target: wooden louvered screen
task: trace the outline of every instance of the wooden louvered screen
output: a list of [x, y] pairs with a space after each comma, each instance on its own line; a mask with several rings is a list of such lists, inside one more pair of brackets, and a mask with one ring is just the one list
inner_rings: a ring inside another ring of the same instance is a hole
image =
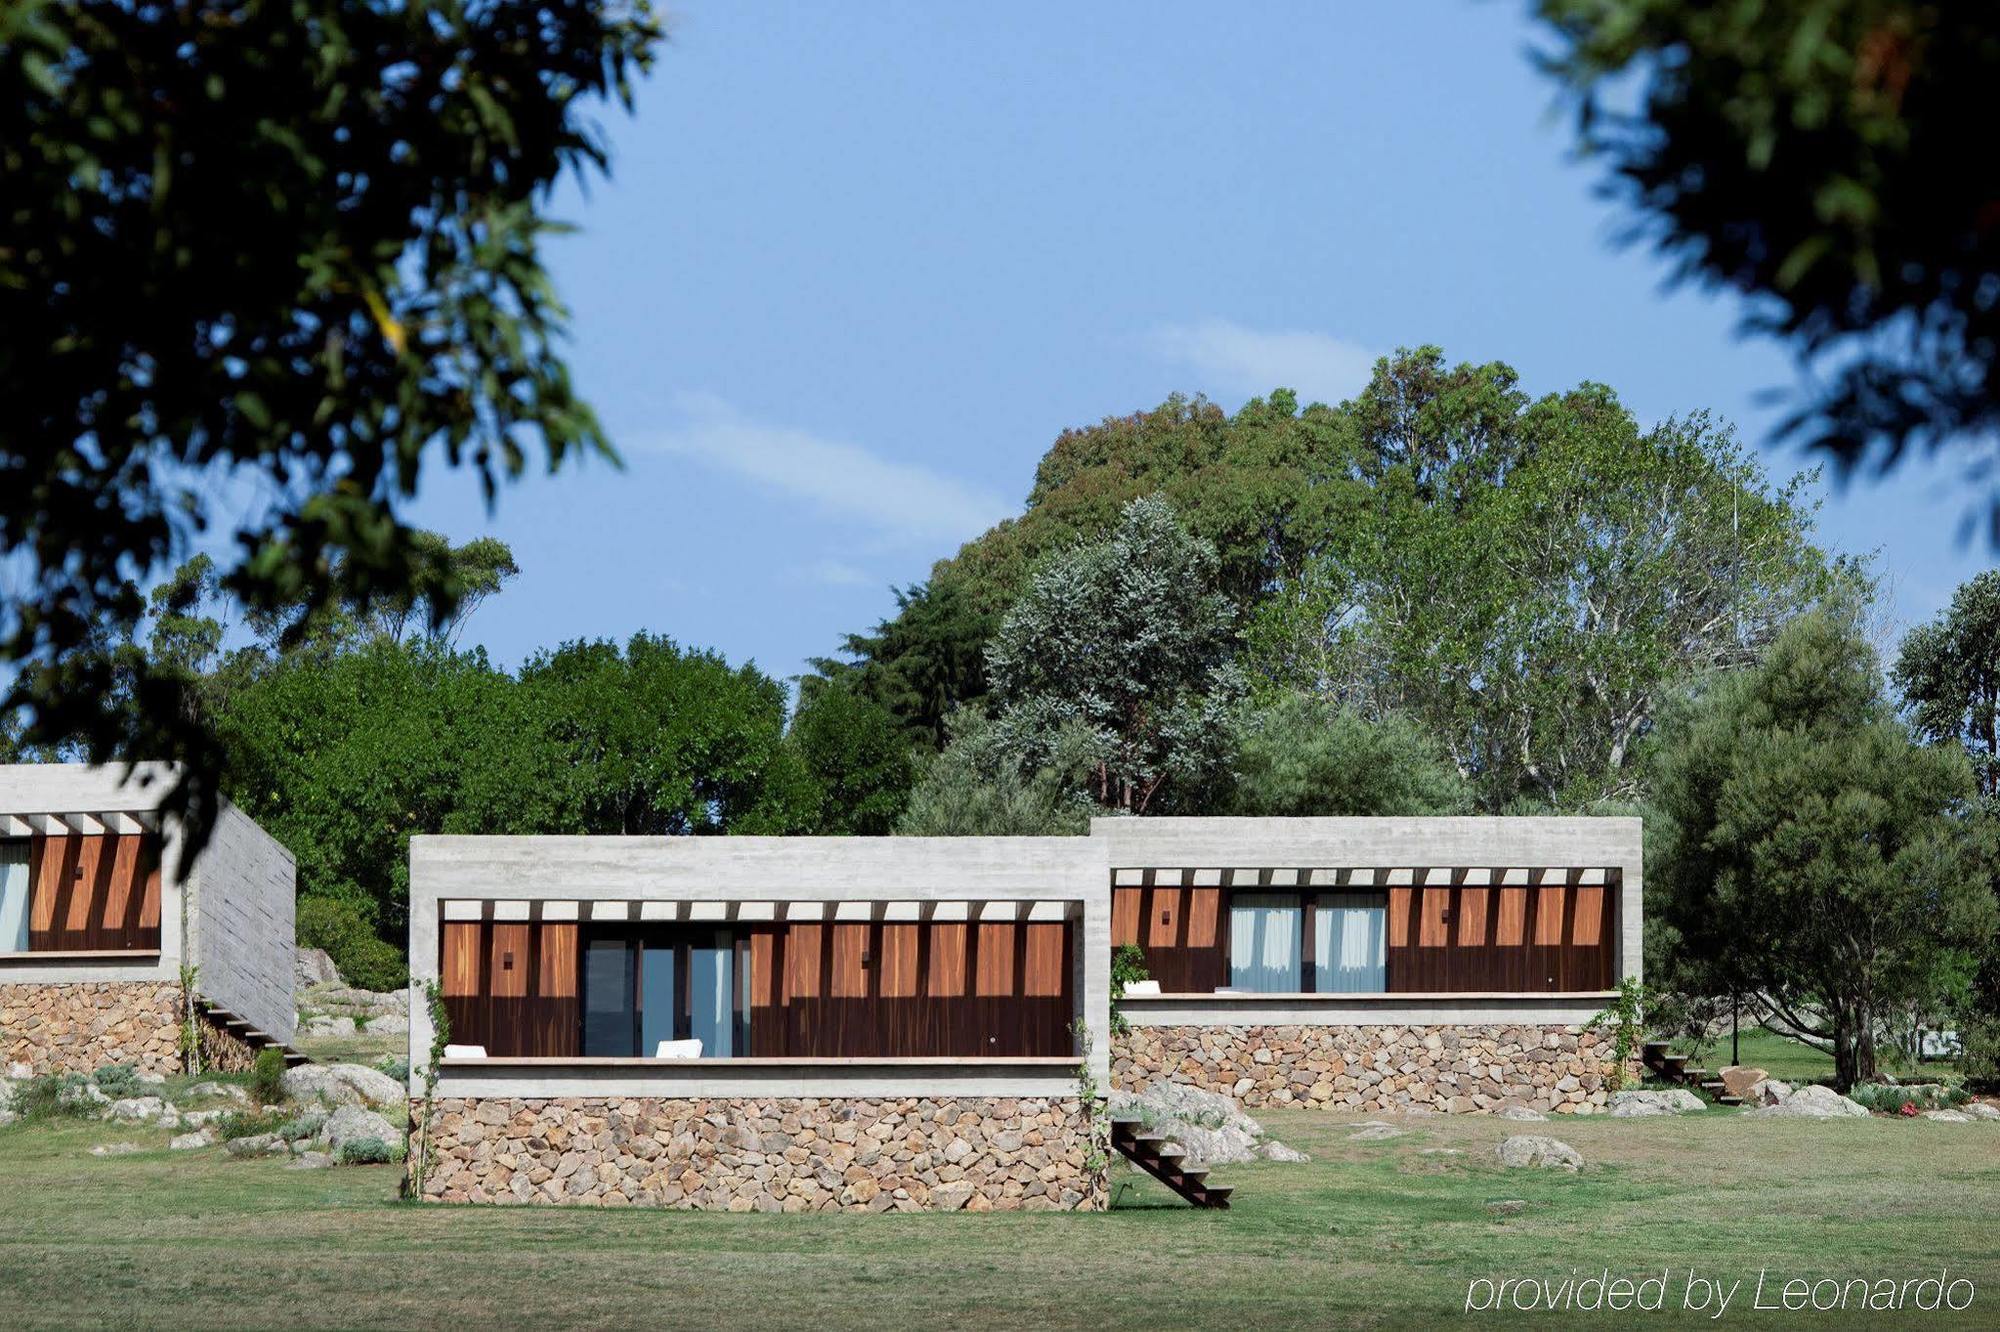
[[153, 833], [36, 836], [31, 843], [30, 951], [152, 951], [160, 948], [161, 888], [158, 835]]
[[[1576, 871], [1563, 883], [1503, 886], [1465, 885], [1463, 871], [1453, 871], [1451, 884], [1400, 885], [1387, 888], [1387, 990], [1404, 993], [1535, 993], [1609, 990], [1616, 985], [1617, 961], [1614, 921], [1618, 874], [1609, 871], [1606, 884], [1583, 885]], [[1228, 984], [1228, 900], [1233, 889], [1147, 886], [1120, 885], [1113, 890], [1112, 944], [1139, 944], [1149, 973], [1166, 993], [1207, 993]], [[1259, 885], [1259, 892], [1289, 891]]]
[[[1073, 937], [1069, 921], [1055, 922], [808, 922], [746, 927], [751, 1041], [750, 1054], [767, 1057], [1069, 1056], [1073, 1050]], [[573, 1057], [581, 1052], [577, 925], [565, 923], [444, 922], [441, 938], [441, 985], [455, 1043], [482, 1044], [493, 1057]]]
[[444, 922], [442, 929], [441, 985], [453, 1043], [483, 1045], [493, 1057], [573, 1057], [581, 1051], [581, 1015], [578, 982], [578, 925], [566, 922], [473, 922]]

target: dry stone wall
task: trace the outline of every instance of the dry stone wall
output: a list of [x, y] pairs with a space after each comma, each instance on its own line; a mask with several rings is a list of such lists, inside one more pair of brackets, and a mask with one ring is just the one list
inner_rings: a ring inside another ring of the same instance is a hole
[[[1097, 1210], [1105, 1204], [1104, 1170], [1092, 1167], [1087, 1121], [1077, 1098], [883, 1098], [539, 1099], [441, 1099], [435, 1103], [434, 1159], [422, 1195], [431, 1201], [663, 1207], [761, 1212]], [[411, 1106], [420, 1133], [423, 1107]]]
[[36, 1073], [87, 1073], [105, 1065], [128, 1064], [143, 1072], [165, 1076], [180, 1071], [178, 1015], [181, 1003], [179, 985], [165, 981], [78, 981], [57, 983], [0, 983], [0, 1064], [25, 1064]]
[[1521, 1104], [1548, 1113], [1596, 1113], [1605, 1109], [1614, 1059], [1611, 1033], [1592, 1033], [1573, 1026], [1500, 1025], [1402, 1026], [1200, 1026], [1134, 1027], [1113, 1042], [1112, 1086], [1137, 1093], [1161, 1078], [1229, 1095], [1248, 1107], [1300, 1106], [1359, 1112], [1422, 1108], [1443, 1112], [1479, 1113]]

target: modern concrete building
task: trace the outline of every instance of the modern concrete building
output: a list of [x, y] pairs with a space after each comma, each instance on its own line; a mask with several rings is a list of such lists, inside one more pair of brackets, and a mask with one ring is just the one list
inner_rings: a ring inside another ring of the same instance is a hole
[[[1080, 1072], [1099, 1090], [1173, 1079], [1227, 1092], [1248, 1103], [1482, 1112], [1516, 1101], [1563, 1113], [1602, 1106], [1609, 1045], [1583, 1027], [1639, 965], [1640, 824], [1626, 819], [1101, 819], [1081, 838], [814, 838], [420, 837], [412, 840], [410, 954], [414, 984], [439, 983], [451, 1043], [438, 1066], [426, 1196], [455, 1201], [625, 1202], [746, 1209], [1100, 1206]], [[1121, 943], [1139, 946], [1155, 979], [1121, 1000], [1131, 1031], [1111, 1035], [1110, 956]], [[411, 1098], [419, 1101], [433, 1036], [425, 1004], [413, 1002]]]
[[35, 1072], [86, 1072], [108, 1064], [129, 1064], [158, 1075], [181, 1070], [187, 1014], [181, 975], [183, 962], [194, 965], [195, 1025], [207, 1067], [244, 1067], [262, 1045], [289, 1043], [294, 1026], [294, 863], [292, 855], [235, 807], [226, 804], [209, 842], [185, 878], [179, 872], [182, 829], [159, 809], [174, 775], [167, 765], [142, 764], [129, 774], [123, 767], [26, 763], [0, 766], [0, 1062]]

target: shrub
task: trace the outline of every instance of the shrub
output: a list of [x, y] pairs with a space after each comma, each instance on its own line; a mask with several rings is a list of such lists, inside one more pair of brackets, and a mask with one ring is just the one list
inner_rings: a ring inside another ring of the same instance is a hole
[[1868, 1083], [1855, 1085], [1848, 1093], [1850, 1098], [1871, 1111], [1888, 1114], [1914, 1115], [1925, 1110], [1946, 1108], [1962, 1104], [1970, 1098], [1965, 1088], [1956, 1085], [1920, 1084], [1905, 1086], [1889, 1084]]
[[252, 1070], [251, 1081], [252, 1094], [260, 1101], [267, 1104], [281, 1101], [284, 1097], [283, 1078], [286, 1068], [284, 1051], [275, 1047], [270, 1047], [259, 1052]]
[[218, 1139], [224, 1142], [239, 1138], [277, 1134], [287, 1121], [281, 1114], [268, 1110], [237, 1110], [226, 1114], [215, 1123]]
[[409, 1061], [405, 1058], [393, 1056], [385, 1056], [373, 1066], [379, 1071], [399, 1082], [408, 1082], [410, 1070]]
[[404, 1154], [401, 1146], [387, 1143], [378, 1138], [369, 1137], [351, 1139], [341, 1145], [336, 1158], [340, 1165], [387, 1164], [400, 1161]]
[[68, 1117], [82, 1117], [93, 1111], [92, 1102], [78, 1097], [64, 1098], [64, 1092], [87, 1085], [88, 1079], [76, 1074], [47, 1074], [15, 1085], [11, 1108], [22, 1122]]
[[129, 1065], [107, 1065], [96, 1070], [92, 1078], [99, 1090], [114, 1098], [127, 1098], [142, 1094], [142, 1085], [138, 1080], [136, 1067]]
[[289, 1142], [304, 1138], [309, 1139], [317, 1136], [324, 1127], [327, 1117], [324, 1113], [308, 1112], [283, 1121], [273, 1131]]
[[375, 991], [400, 990], [408, 981], [408, 966], [400, 951], [377, 936], [372, 924], [352, 902], [321, 895], [301, 898], [297, 908], [297, 938], [300, 945], [326, 950], [348, 985]]

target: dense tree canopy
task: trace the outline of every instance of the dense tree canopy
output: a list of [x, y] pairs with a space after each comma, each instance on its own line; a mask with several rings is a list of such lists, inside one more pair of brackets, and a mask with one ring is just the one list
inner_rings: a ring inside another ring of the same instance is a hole
[[0, 665], [17, 670], [0, 708], [26, 723], [29, 743], [70, 746], [94, 756], [183, 760], [197, 843], [214, 803], [222, 754], [201, 710], [184, 705], [185, 676], [102, 650], [132, 637], [146, 606], [135, 580], [163, 576], [204, 531], [227, 531], [212, 577], [251, 614], [308, 626], [331, 604], [443, 612], [473, 589], [397, 516], [428, 469], [466, 467], [488, 497], [539, 453], [550, 466], [609, 447], [555, 352], [565, 322], [538, 254], [552, 185], [604, 164], [588, 110], [604, 98], [623, 98], [661, 33], [646, 6], [583, 0], [406, 5], [372, 0], [206, 0], [170, 5], [33, 0], [0, 9], [0, 501], [0, 551], [23, 594], [0, 604]]
[[1970, 758], [1982, 797], [2000, 804], [2000, 571], [1988, 570], [1957, 588], [1948, 608], [1934, 621], [1911, 630], [1903, 643], [1892, 675], [1919, 730], [1934, 742], [1960, 744]]
[[1393, 713], [1373, 721], [1312, 694], [1281, 692], [1244, 711], [1237, 721], [1235, 775], [1225, 812], [1261, 816], [1361, 816], [1466, 814], [1473, 809], [1473, 792], [1436, 741], [1409, 719]]
[[1100, 804], [1133, 813], [1165, 808], [1198, 809], [1215, 799], [1215, 783], [1227, 773], [1230, 713], [1245, 687], [1232, 661], [1234, 608], [1216, 588], [1218, 562], [1212, 546], [1182, 528], [1171, 505], [1157, 497], [1131, 501], [1110, 536], [1057, 555], [1040, 568], [1003, 622], [988, 652], [996, 740], [1025, 774], [1050, 765], [1064, 736], [1085, 738], [1094, 793]]
[[1689, 4], [1676, 0], [1539, 0], [1557, 41], [1546, 62], [1574, 103], [1584, 152], [1605, 164], [1608, 190], [1629, 205], [1634, 235], [1674, 258], [1682, 275], [1751, 296], [1751, 326], [1791, 341], [1813, 370], [1788, 429], [1851, 465], [1872, 458], [1892, 465], [1908, 447], [1958, 446], [1976, 460], [1967, 469], [1987, 492], [1990, 530], [2000, 542], [2000, 499], [1991, 498], [1993, 443], [2000, 420], [2000, 233], [1992, 212], [2000, 190], [2000, 156], [1964, 149], [1967, 127], [1987, 123], [2000, 67], [2000, 31], [1986, 5], [1877, 0], [1772, 0], [1751, 4]]
[[1880, 665], [1851, 617], [1834, 610], [1812, 613], [1783, 631], [1759, 666], [1721, 679], [1664, 728], [1654, 818], [1648, 825], [1648, 918], [1675, 933], [1675, 981], [1706, 993], [1741, 990], [1761, 996], [1784, 1024], [1831, 1049], [1840, 1086], [1876, 1075], [1876, 1036], [1909, 1008], [1935, 1023], [1966, 1012], [1976, 959], [1992, 947], [2000, 919], [1989, 884], [1993, 868], [1991, 826], [1967, 815], [1974, 784], [1957, 748], [1918, 744], [1883, 697]]

